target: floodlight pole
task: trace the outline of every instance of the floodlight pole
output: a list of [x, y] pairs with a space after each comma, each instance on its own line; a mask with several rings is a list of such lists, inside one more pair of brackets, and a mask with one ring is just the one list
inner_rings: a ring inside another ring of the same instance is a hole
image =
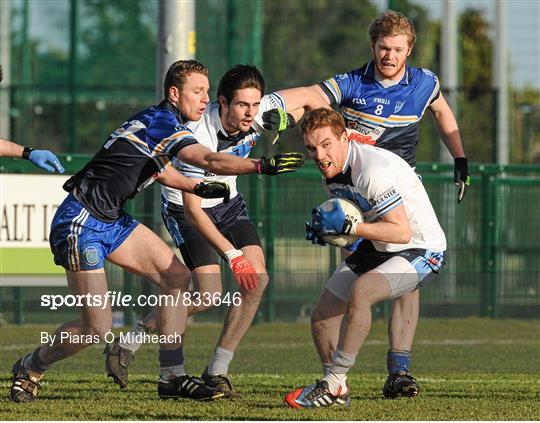
[[0, 137], [6, 139], [11, 139], [10, 132], [10, 85], [11, 81], [10, 74], [10, 20], [10, 2], [0, 1], [0, 63], [2, 66], [3, 79], [1, 83], [0, 96]]
[[167, 71], [171, 64], [179, 60], [191, 59], [195, 58], [196, 46], [195, 17], [195, 0], [159, 0], [158, 31], [158, 35], [156, 52], [157, 56], [156, 65], [156, 96], [158, 101], [163, 99], [163, 82]]
[[[458, 48], [457, 43], [458, 37], [457, 32], [457, 19], [455, 1], [449, 0], [445, 0], [444, 5], [444, 19], [441, 20], [441, 39], [443, 40], [441, 43], [441, 80], [442, 84], [441, 88], [445, 89], [445, 95], [447, 102], [456, 117], [458, 113], [457, 90], [458, 86], [457, 57], [457, 52]], [[453, 159], [448, 149], [440, 145], [439, 160], [444, 163], [452, 163]]]
[[495, 23], [495, 38], [493, 48], [493, 81], [492, 85], [496, 95], [496, 116], [495, 153], [495, 162], [499, 164], [508, 164], [509, 160], [509, 130], [508, 126], [509, 122], [508, 99], [508, 65], [506, 19], [506, 2], [502, 1], [495, 1], [496, 14]]

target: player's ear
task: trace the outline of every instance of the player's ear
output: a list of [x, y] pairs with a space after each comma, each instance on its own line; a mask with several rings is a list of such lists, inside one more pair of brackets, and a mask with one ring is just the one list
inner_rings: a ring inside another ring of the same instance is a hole
[[177, 86], [170, 86], [167, 95], [167, 99], [169, 99], [174, 102], [175, 102], [179, 99], [180, 91]]
[[229, 103], [224, 95], [220, 95], [218, 98], [218, 101], [221, 107], [227, 107]]
[[348, 141], [348, 135], [346, 130], [344, 130], [341, 135], [340, 138], [340, 140], [342, 144]]

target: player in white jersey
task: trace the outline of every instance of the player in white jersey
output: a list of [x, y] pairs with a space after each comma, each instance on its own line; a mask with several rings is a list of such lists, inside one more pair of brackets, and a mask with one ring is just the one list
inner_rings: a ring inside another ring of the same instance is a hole
[[[219, 389], [231, 397], [235, 393], [228, 375], [228, 366], [238, 345], [250, 326], [268, 282], [263, 251], [254, 225], [248, 215], [244, 197], [236, 190], [236, 176], [214, 175], [202, 169], [177, 160], [173, 165], [195, 183], [199, 181], [216, 181], [227, 183], [230, 188], [230, 199], [205, 199], [174, 189], [162, 189], [162, 216], [169, 232], [192, 274], [196, 289], [189, 310], [189, 315], [206, 310], [216, 304], [213, 300], [221, 295], [222, 287], [218, 255], [227, 260], [240, 289], [241, 296], [239, 306], [230, 306], [220, 338], [209, 363], [202, 375], [205, 384]], [[229, 154], [240, 157], [248, 157], [263, 131], [261, 113], [278, 107], [284, 109], [284, 102], [278, 94], [264, 95], [264, 79], [255, 66], [237, 65], [228, 71], [222, 78], [218, 87], [218, 100], [209, 104], [202, 119], [188, 124], [197, 139], [211, 151]], [[141, 345], [136, 342], [114, 343], [109, 350], [107, 361], [107, 370], [121, 386], [127, 385], [127, 367], [133, 355]], [[156, 327], [154, 318], [151, 314], [133, 329], [133, 334]], [[118, 356], [124, 365], [118, 365]]]
[[[351, 224], [340, 206], [329, 212], [318, 208], [314, 209], [312, 223], [307, 225], [308, 238], [317, 243], [325, 243], [319, 237], [324, 234], [341, 234], [356, 235], [365, 239], [356, 250], [341, 263], [328, 282], [312, 315], [312, 330], [316, 347], [323, 361], [324, 376], [321, 381], [286, 394], [285, 400], [292, 408], [311, 408], [324, 406], [349, 404], [349, 390], [346, 380], [347, 371], [354, 365], [357, 354], [369, 332], [371, 324], [371, 306], [380, 301], [397, 298], [425, 285], [437, 274], [443, 263], [446, 240], [422, 183], [409, 165], [395, 154], [379, 148], [350, 141], [343, 118], [335, 111], [322, 108], [310, 112], [302, 123], [302, 132], [307, 150], [323, 175], [325, 188], [331, 197], [345, 198], [357, 204], [365, 216], [365, 223]], [[389, 328], [391, 348], [404, 353], [394, 355], [391, 367], [395, 369], [385, 384], [385, 396], [390, 397], [401, 395], [414, 396], [418, 391], [418, 386], [407, 370], [408, 337], [401, 336], [399, 325], [406, 327], [400, 319], [392, 319]], [[328, 344], [336, 346], [329, 362], [324, 362], [324, 355]]]

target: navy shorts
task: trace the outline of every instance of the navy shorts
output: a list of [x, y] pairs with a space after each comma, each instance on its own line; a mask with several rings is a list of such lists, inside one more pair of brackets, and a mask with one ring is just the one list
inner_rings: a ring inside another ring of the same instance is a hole
[[[212, 246], [186, 218], [183, 206], [168, 202], [162, 198], [162, 215], [164, 223], [176, 246], [180, 251], [187, 267], [191, 270], [200, 266], [219, 264], [218, 254]], [[262, 246], [255, 227], [248, 215], [246, 205], [242, 195], [239, 194], [226, 204], [220, 204], [214, 207], [203, 209], [223, 236], [229, 240], [237, 250], [247, 246]]]
[[122, 244], [135, 228], [140, 223], [127, 213], [112, 223], [104, 222], [92, 216], [76, 198], [70, 193], [56, 211], [51, 225], [50, 242], [51, 250], [54, 256], [55, 264], [60, 265], [71, 271], [81, 271], [99, 269], [103, 267], [105, 259]]

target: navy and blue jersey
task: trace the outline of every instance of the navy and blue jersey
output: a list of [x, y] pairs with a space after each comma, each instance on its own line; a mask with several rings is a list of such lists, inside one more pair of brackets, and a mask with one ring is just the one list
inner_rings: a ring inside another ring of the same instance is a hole
[[93, 216], [105, 222], [112, 222], [122, 216], [124, 203], [154, 181], [159, 173], [163, 171], [182, 148], [197, 143], [193, 133], [184, 125], [179, 111], [168, 101], [164, 101], [157, 106], [150, 107], [138, 113], [129, 119], [119, 128], [112, 133], [97, 154], [77, 173], [66, 182], [63, 187], [67, 192], [73, 192], [76, 197]]
[[426, 109], [440, 95], [439, 79], [429, 70], [412, 67], [407, 65], [405, 74], [399, 83], [389, 87], [385, 87], [375, 79], [374, 63], [372, 61], [361, 67], [344, 74], [339, 74], [319, 84], [327, 95], [331, 104], [339, 105], [341, 113], [345, 119], [347, 126], [360, 132], [365, 138], [364, 142], [380, 147], [393, 152], [403, 158], [413, 168], [416, 164], [416, 152], [419, 136], [419, 123]]

